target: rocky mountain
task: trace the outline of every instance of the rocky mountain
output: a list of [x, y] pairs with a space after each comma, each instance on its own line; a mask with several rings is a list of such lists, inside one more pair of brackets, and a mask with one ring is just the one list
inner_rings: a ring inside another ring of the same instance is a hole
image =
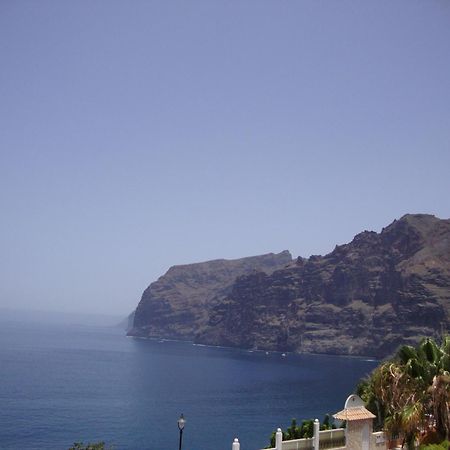
[[145, 337], [155, 337], [190, 340], [194, 340], [197, 334], [205, 328], [209, 320], [209, 311], [231, 293], [232, 287], [237, 278], [255, 272], [269, 274], [292, 262], [292, 256], [287, 250], [277, 254], [269, 254], [233, 260], [222, 259], [199, 263], [186, 265], [173, 266], [161, 277], [144, 291], [142, 298], [135, 312], [134, 325], [127, 335]]
[[234, 273], [221, 283], [222, 275], [216, 274], [216, 264], [223, 274], [226, 262], [211, 262], [192, 270], [196, 265], [173, 268], [145, 291], [136, 313], [133, 335], [196, 339], [200, 343], [256, 349], [335, 354], [386, 356], [403, 343], [413, 343], [423, 336], [436, 336], [450, 329], [450, 220], [442, 220], [430, 215], [405, 215], [378, 233], [366, 231], [359, 234], [348, 244], [337, 246], [331, 254], [290, 261], [289, 253], [283, 253], [285, 260], [272, 270], [253, 267], [243, 274]]
[[131, 330], [133, 327], [134, 323], [135, 311], [133, 311], [125, 318], [120, 321], [117, 325], [117, 327], [121, 328], [127, 332]]

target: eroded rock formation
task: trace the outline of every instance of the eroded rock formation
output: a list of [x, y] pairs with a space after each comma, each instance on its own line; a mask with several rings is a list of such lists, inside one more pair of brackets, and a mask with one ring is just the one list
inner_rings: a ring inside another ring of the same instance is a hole
[[287, 250], [277, 254], [270, 254], [231, 260], [215, 260], [201, 263], [173, 266], [161, 277], [144, 291], [142, 298], [135, 312], [134, 327], [128, 334], [134, 336], [170, 338], [175, 339], [194, 340], [197, 334], [205, 328], [209, 320], [209, 311], [229, 294], [235, 281], [238, 277], [257, 271], [268, 274], [292, 262], [292, 256]]
[[348, 244], [337, 246], [331, 254], [290, 261], [290, 253], [254, 257], [272, 261], [268, 266], [252, 266], [250, 257], [235, 261], [216, 261], [194, 265], [174, 267], [146, 290], [136, 311], [133, 335], [193, 339], [200, 343], [256, 349], [337, 354], [387, 356], [401, 344], [415, 342], [422, 336], [437, 336], [450, 328], [450, 220], [440, 220], [432, 215], [405, 215], [378, 233], [366, 231], [359, 234]]

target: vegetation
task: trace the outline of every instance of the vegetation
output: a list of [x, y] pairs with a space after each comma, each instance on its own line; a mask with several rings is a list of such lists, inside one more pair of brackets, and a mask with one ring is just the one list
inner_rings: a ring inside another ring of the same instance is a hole
[[448, 450], [450, 447], [450, 442], [446, 440], [439, 444], [422, 445], [420, 446], [420, 450]]
[[[105, 442], [91, 443], [86, 444], [86, 445], [81, 442], [75, 442], [72, 447], [69, 448], [69, 450], [109, 450], [108, 449], [105, 445]], [[109, 449], [110, 450], [112, 450], [112, 448]]]
[[366, 403], [367, 408], [377, 416], [378, 421], [376, 426], [385, 430], [392, 437], [401, 435], [408, 448], [413, 448], [416, 439], [432, 436], [435, 443], [449, 438], [450, 428], [449, 406], [450, 402], [450, 337], [443, 338], [439, 346], [432, 338], [423, 339], [417, 347], [407, 346], [401, 347], [394, 359], [383, 363], [366, 379], [359, 384], [357, 392]]
[[[312, 438], [314, 431], [314, 421], [311, 419], [302, 421], [301, 425], [297, 425], [297, 421], [293, 417], [290, 427], [287, 428], [286, 431], [282, 431], [283, 437], [283, 441], [288, 440], [300, 439], [305, 438]], [[331, 424], [330, 417], [327, 413], [320, 427], [321, 430], [325, 430], [337, 428]], [[270, 444], [268, 448], [275, 448], [276, 431], [274, 431], [270, 437]]]

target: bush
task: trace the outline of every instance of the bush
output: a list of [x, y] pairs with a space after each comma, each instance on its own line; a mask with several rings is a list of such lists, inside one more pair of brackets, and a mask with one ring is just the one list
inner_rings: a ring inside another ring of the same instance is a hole
[[[103, 442], [83, 444], [83, 442], [75, 442], [72, 447], [71, 447], [67, 450], [107, 450], [109, 449], [105, 446], [105, 442]], [[111, 448], [108, 450], [112, 450]]]
[[439, 444], [420, 445], [420, 450], [448, 450], [450, 447], [450, 442], [446, 440]]
[[[283, 441], [306, 438], [312, 438], [314, 431], [314, 422], [312, 419], [308, 420], [304, 420], [299, 427], [295, 418], [293, 418], [291, 422], [291, 426], [286, 429], [286, 431], [282, 431], [283, 437]], [[320, 430], [336, 429], [336, 426], [331, 423], [331, 417], [327, 414], [324, 419], [320, 426]], [[275, 446], [276, 432], [274, 431], [270, 437], [270, 447], [266, 448], [274, 448]]]

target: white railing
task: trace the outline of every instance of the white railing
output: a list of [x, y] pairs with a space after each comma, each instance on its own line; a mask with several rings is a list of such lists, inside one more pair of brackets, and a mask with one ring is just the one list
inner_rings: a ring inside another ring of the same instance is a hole
[[[345, 430], [341, 428], [332, 430], [319, 430], [319, 422], [316, 418], [314, 422], [314, 436], [311, 438], [307, 438], [283, 441], [283, 437], [281, 429], [279, 427], [275, 436], [275, 448], [265, 450], [315, 450], [336, 449], [345, 447]], [[241, 450], [238, 448], [233, 448], [233, 450]]]
[[345, 430], [341, 428], [342, 429], [338, 429], [324, 430], [319, 432], [319, 449], [332, 449], [345, 447], [346, 443], [345, 436]]
[[300, 439], [283, 441], [282, 444], [282, 450], [314, 450], [314, 439], [312, 438], [304, 438]]
[[[338, 450], [343, 450], [347, 449], [347, 444], [352, 445], [346, 442], [346, 430], [342, 428], [336, 429], [319, 431], [319, 423], [316, 419], [314, 422], [314, 434], [313, 438], [307, 438], [292, 440], [283, 440], [282, 430], [278, 427], [275, 437], [275, 448], [263, 449], [264, 450]], [[388, 448], [385, 433], [381, 432], [372, 432], [369, 445], [370, 449], [375, 450], [382, 450]], [[240, 450], [240, 445], [237, 438], [233, 441], [232, 450]]]

